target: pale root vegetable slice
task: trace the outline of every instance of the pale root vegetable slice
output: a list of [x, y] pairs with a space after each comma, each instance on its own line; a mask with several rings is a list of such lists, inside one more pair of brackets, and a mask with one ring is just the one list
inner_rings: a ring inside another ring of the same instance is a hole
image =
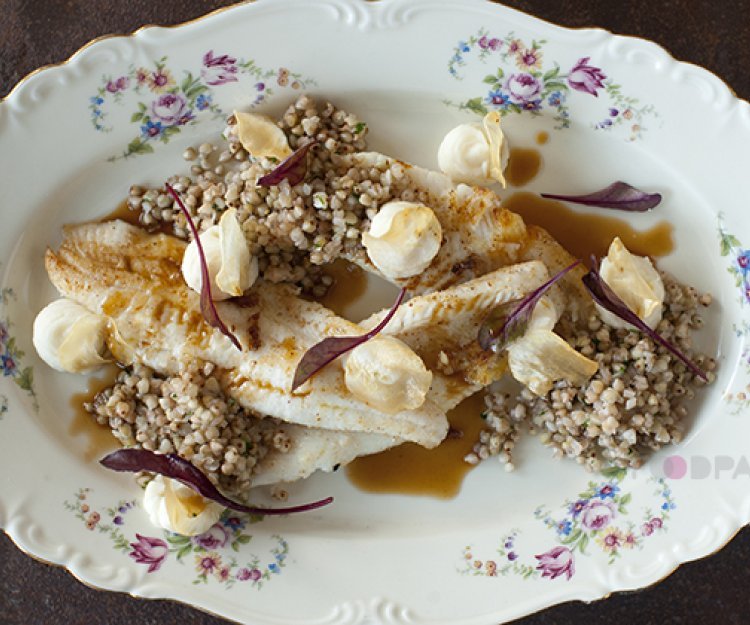
[[264, 115], [234, 111], [234, 116], [236, 120], [236, 130], [238, 138], [244, 149], [252, 156], [257, 159], [264, 158], [273, 158], [280, 162], [288, 157], [292, 152], [285, 134], [272, 119]]
[[237, 218], [237, 212], [235, 208], [229, 208], [222, 216], [219, 223], [219, 242], [221, 261], [221, 267], [216, 276], [216, 284], [220, 290], [232, 296], [241, 296], [256, 280], [259, 272], [257, 259], [251, 255], [247, 242]]

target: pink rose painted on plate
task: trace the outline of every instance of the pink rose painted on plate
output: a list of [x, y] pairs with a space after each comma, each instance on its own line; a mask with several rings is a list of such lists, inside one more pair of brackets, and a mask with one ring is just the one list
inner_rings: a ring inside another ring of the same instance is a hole
[[199, 547], [206, 550], [213, 550], [222, 548], [226, 546], [229, 540], [229, 534], [220, 523], [215, 524], [204, 533], [192, 538], [193, 543]]
[[598, 530], [607, 526], [616, 513], [614, 503], [610, 501], [592, 500], [581, 510], [581, 524], [585, 529], [592, 530]]
[[529, 73], [519, 73], [517, 74], [511, 74], [505, 82], [504, 88], [509, 95], [510, 101], [515, 104], [522, 105], [538, 100], [541, 90], [541, 82]]
[[183, 125], [192, 118], [192, 112], [189, 110], [186, 98], [182, 95], [178, 93], [168, 93], [161, 96], [151, 104], [151, 110], [153, 118], [165, 124], [174, 124]]

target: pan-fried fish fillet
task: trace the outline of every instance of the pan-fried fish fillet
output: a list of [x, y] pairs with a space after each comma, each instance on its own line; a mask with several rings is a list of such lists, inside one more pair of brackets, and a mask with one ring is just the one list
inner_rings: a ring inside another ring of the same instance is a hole
[[[447, 411], [453, 408], [463, 400], [504, 375], [507, 369], [506, 358], [480, 350], [476, 342], [478, 327], [491, 309], [498, 305], [521, 298], [548, 279], [547, 269], [541, 262], [534, 261], [500, 269], [466, 283], [441, 291], [415, 297], [401, 306], [383, 332], [405, 342], [421, 357], [433, 372], [433, 382], [428, 398]], [[254, 485], [301, 479], [316, 470], [331, 471], [338, 465], [344, 465], [359, 456], [378, 452], [403, 442], [372, 434], [328, 431], [293, 426], [296, 430], [287, 430], [293, 441], [294, 451], [286, 454], [270, 452], [255, 470]], [[441, 373], [437, 361], [441, 352], [445, 352], [455, 371], [451, 376]], [[381, 311], [358, 324], [368, 330], [376, 326], [388, 311]]]
[[247, 349], [240, 353], [220, 331], [210, 327], [200, 316], [199, 297], [184, 284], [179, 270], [185, 243], [165, 235], [150, 235], [122, 221], [66, 227], [64, 240], [58, 252], [47, 251], [46, 262], [48, 274], [60, 293], [95, 312], [112, 317], [123, 340], [130, 346], [132, 358], [159, 371], [173, 375], [183, 363], [197, 359], [212, 362], [223, 370], [222, 381], [226, 391], [246, 408], [290, 422], [325, 429], [374, 433], [433, 447], [444, 438], [448, 427], [444, 410], [428, 399], [420, 408], [387, 416], [355, 398], [345, 386], [341, 360], [331, 363], [295, 395], [290, 392], [295, 367], [304, 352], [325, 336], [362, 334], [362, 328], [337, 316], [319, 304], [300, 299], [292, 287], [263, 283], [252, 291], [257, 297], [257, 305], [245, 308], [233, 303], [218, 303], [219, 312]]
[[[453, 408], [464, 399], [502, 376], [506, 372], [505, 358], [482, 350], [477, 343], [478, 329], [489, 312], [498, 305], [520, 299], [549, 279], [547, 268], [538, 260], [499, 269], [465, 283], [443, 290], [415, 297], [401, 306], [382, 332], [405, 342], [423, 359], [434, 375], [430, 398], [447, 409]], [[388, 311], [380, 311], [359, 324], [368, 330], [376, 326]], [[453, 371], [450, 376], [439, 373], [447, 368]]]
[[[400, 163], [411, 184], [427, 197], [426, 203], [432, 208], [442, 227], [444, 241], [438, 254], [426, 270], [410, 278], [389, 280], [399, 286], [406, 286], [411, 293], [433, 292], [486, 274], [498, 268], [526, 261], [542, 260], [552, 276], [576, 260], [543, 229], [536, 226], [527, 226], [521, 216], [503, 207], [501, 198], [489, 189], [454, 183], [444, 174], [408, 164], [376, 152], [360, 152], [342, 158], [343, 162], [355, 167], [374, 167], [382, 163]], [[568, 273], [560, 284], [567, 300], [566, 307], [574, 315], [588, 311], [592, 304], [579, 280], [586, 271], [580, 267]], [[349, 260], [369, 271], [385, 278], [367, 258], [350, 256]]]
[[400, 444], [405, 441], [384, 435], [359, 432], [341, 432], [290, 424], [283, 429], [293, 442], [289, 452], [270, 451], [253, 470], [253, 487], [283, 482], [288, 483], [307, 477], [316, 471], [331, 472], [360, 456], [376, 453]]

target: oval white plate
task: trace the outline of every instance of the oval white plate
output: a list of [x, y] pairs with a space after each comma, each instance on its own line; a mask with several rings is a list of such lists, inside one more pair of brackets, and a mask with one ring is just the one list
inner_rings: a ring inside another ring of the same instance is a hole
[[[0, 494], [0, 523], [24, 551], [64, 566], [88, 584], [142, 596], [173, 598], [246, 623], [498, 623], [565, 600], [599, 598], [610, 592], [649, 586], [684, 561], [704, 556], [724, 544], [750, 517], [749, 465], [745, 442], [750, 432], [750, 314], [750, 230], [747, 219], [746, 147], [750, 141], [750, 105], [734, 98], [722, 81], [700, 68], [676, 62], [657, 45], [596, 30], [570, 31], [490, 3], [399, 0], [366, 3], [353, 0], [260, 0], [173, 30], [148, 28], [131, 37], [107, 39], [85, 48], [65, 65], [30, 76], [0, 105], [0, 169], [3, 173], [0, 332], [3, 375], [0, 379], [0, 466], [6, 482]], [[52, 373], [36, 358], [30, 341], [31, 320], [54, 295], [41, 263], [45, 246], [57, 244], [62, 223], [100, 217], [117, 205], [133, 182], [156, 184], [185, 167], [181, 151], [216, 135], [224, 112], [251, 106], [276, 114], [302, 90], [326, 97], [370, 122], [370, 147], [433, 168], [436, 146], [448, 128], [489, 106], [507, 109], [506, 130], [515, 145], [532, 145], [537, 132], [548, 131], [552, 140], [542, 148], [546, 166], [530, 188], [564, 193], [596, 189], [618, 178], [665, 194], [657, 213], [628, 217], [640, 228], [666, 217], [675, 224], [677, 251], [659, 264], [715, 298], [701, 342], [719, 354], [718, 380], [690, 406], [694, 415], [685, 443], [655, 456], [642, 471], [590, 477], [570, 461], [556, 462], [533, 438], [518, 449], [517, 472], [508, 475], [492, 461], [471, 472], [457, 498], [450, 501], [360, 493], [341, 475], [317, 476], [291, 489], [295, 501], [335, 494], [335, 506], [314, 513], [250, 524], [243, 519], [227, 519], [198, 541], [178, 540], [152, 528], [138, 503], [140, 492], [129, 477], [107, 473], [88, 457], [85, 438], [70, 433], [72, 414], [66, 398], [85, 384], [80, 378]], [[159, 101], [162, 90], [176, 89], [176, 97]]]

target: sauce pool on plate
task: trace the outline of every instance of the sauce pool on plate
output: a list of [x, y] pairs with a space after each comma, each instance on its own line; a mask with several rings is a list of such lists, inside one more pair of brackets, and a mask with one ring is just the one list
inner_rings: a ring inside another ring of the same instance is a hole
[[564, 247], [574, 256], [588, 262], [590, 255], [594, 254], [598, 257], [606, 256], [610, 243], [618, 235], [625, 245], [633, 254], [659, 257], [667, 255], [674, 249], [673, 227], [668, 221], [661, 221], [649, 229], [641, 230], [635, 228], [623, 218], [613, 216], [611, 209], [599, 209], [601, 213], [593, 214], [579, 211], [560, 201], [546, 199], [530, 192], [517, 192], [504, 199], [503, 204], [506, 208], [522, 216], [526, 224], [533, 224], [544, 228]]
[[75, 438], [84, 437], [86, 444], [84, 459], [88, 462], [97, 460], [109, 452], [119, 448], [120, 444], [114, 436], [108, 426], [98, 424], [92, 415], [85, 410], [84, 404], [92, 402], [97, 394], [103, 390], [113, 385], [120, 370], [116, 365], [110, 365], [88, 379], [88, 390], [72, 395], [70, 405], [73, 413], [73, 417], [68, 430], [69, 434]]
[[471, 451], [484, 425], [481, 415], [485, 408], [483, 393], [477, 393], [464, 401], [448, 413], [448, 419], [452, 428], [461, 432], [461, 437], [448, 436], [438, 447], [430, 450], [413, 443], [405, 443], [380, 453], [359, 457], [346, 467], [346, 473], [351, 482], [360, 489], [369, 492], [425, 495], [447, 499], [457, 495], [465, 476], [473, 467], [462, 459]]
[[511, 149], [508, 164], [505, 173], [506, 181], [511, 185], [517, 187], [527, 184], [537, 176], [542, 166], [542, 158], [539, 150], [532, 148], [523, 148], [517, 147]]

